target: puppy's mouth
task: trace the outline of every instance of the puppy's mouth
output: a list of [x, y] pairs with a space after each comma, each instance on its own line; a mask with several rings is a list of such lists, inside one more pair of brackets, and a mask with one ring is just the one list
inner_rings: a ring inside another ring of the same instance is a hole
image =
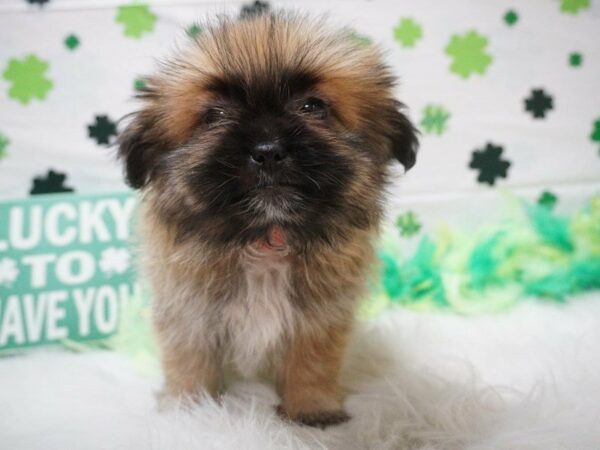
[[256, 241], [255, 245], [257, 249], [265, 253], [278, 254], [282, 256], [288, 253], [289, 247], [286, 235], [282, 228], [277, 225], [270, 225], [268, 228], [263, 238]]

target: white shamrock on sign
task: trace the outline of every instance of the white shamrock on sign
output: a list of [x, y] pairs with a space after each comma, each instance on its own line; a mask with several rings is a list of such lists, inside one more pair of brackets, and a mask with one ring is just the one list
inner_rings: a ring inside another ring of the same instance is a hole
[[19, 274], [19, 270], [17, 267], [16, 261], [10, 258], [4, 258], [0, 259], [0, 284], [5, 285], [11, 285], [17, 278]]
[[130, 254], [128, 250], [124, 248], [109, 247], [102, 251], [99, 266], [106, 276], [112, 276], [115, 274], [121, 274], [127, 271], [130, 265]]

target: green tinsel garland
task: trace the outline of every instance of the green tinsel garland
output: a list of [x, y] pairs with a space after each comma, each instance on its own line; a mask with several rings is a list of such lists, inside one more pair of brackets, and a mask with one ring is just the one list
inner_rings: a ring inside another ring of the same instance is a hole
[[580, 211], [571, 217], [562, 217], [553, 212], [549, 206], [519, 201], [518, 213], [513, 218], [495, 226], [482, 228], [473, 233], [456, 233], [444, 228], [435, 238], [424, 236], [411, 258], [402, 257], [399, 233], [385, 232], [378, 252], [381, 262], [381, 270], [373, 282], [370, 294], [363, 306], [363, 315], [372, 316], [392, 303], [422, 310], [450, 310], [462, 313], [494, 312], [505, 309], [528, 296], [561, 302], [568, 296], [594, 289], [600, 289], [600, 196], [596, 196]]

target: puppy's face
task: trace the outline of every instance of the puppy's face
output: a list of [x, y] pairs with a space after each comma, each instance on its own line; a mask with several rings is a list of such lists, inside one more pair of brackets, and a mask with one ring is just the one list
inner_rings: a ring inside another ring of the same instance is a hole
[[301, 247], [316, 241], [329, 242], [343, 236], [350, 227], [369, 228], [377, 223], [380, 213], [380, 202], [389, 162], [396, 157], [408, 170], [415, 162], [416, 137], [414, 129], [392, 96], [393, 77], [374, 48], [358, 46], [344, 31], [328, 31], [325, 23], [283, 15], [270, 15], [234, 22], [223, 22], [205, 32], [189, 50], [167, 65], [160, 74], [148, 80], [146, 91], [140, 96], [144, 104], [120, 139], [120, 155], [125, 163], [128, 182], [136, 188], [146, 188], [151, 192], [155, 210], [165, 221], [174, 224], [181, 238], [199, 238], [209, 243], [243, 245], [265, 238], [273, 226], [279, 226], [291, 246]]

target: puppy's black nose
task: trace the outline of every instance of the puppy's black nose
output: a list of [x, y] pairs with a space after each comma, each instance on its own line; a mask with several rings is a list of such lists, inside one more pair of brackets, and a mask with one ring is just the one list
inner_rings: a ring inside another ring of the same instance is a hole
[[250, 151], [251, 157], [253, 162], [265, 168], [274, 168], [279, 163], [284, 160], [287, 154], [283, 146], [279, 142], [273, 141], [262, 142], [255, 145]]

